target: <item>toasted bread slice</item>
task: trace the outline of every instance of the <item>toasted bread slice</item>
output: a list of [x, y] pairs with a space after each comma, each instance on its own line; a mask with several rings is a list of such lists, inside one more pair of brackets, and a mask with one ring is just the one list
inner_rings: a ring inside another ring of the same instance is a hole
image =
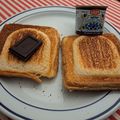
[[[9, 24], [4, 26], [0, 34], [0, 57], [0, 75], [13, 76], [18, 76], [31, 78], [37, 81], [37, 82], [41, 82], [40, 77], [46, 77], [48, 78], [55, 77], [57, 73], [58, 65], [58, 57], [59, 47], [60, 37], [58, 31], [55, 29], [50, 27], [40, 26], [25, 25], [15, 24]], [[26, 62], [20, 60], [9, 52], [9, 48], [15, 44], [18, 41], [25, 37], [26, 36], [31, 36], [43, 42], [43, 44], [34, 54], [30, 59]]]
[[120, 42], [116, 36], [112, 34], [107, 33], [100, 36], [93, 37], [87, 36], [89, 37], [83, 36], [70, 36], [64, 37], [64, 39], [62, 41], [62, 61], [63, 67], [62, 65], [63, 71], [63, 78], [65, 87], [70, 90], [108, 90], [108, 89], [112, 90], [116, 90], [120, 89]]

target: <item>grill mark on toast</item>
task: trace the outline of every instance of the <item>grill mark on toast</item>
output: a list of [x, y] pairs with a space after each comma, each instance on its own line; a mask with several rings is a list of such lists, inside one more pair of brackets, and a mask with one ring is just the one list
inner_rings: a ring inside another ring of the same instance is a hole
[[85, 68], [90, 67], [92, 67], [91, 64], [92, 66], [92, 62], [91, 59], [86, 59], [88, 58], [86, 57], [91, 58], [91, 53], [90, 55], [89, 48], [85, 46], [87, 46], [87, 40], [85, 39], [83, 40], [79, 43], [79, 45], [80, 53], [82, 62]]
[[82, 63], [84, 66], [84, 68], [89, 68], [104, 69], [109, 69], [116, 68], [116, 65], [114, 59], [115, 59], [114, 57], [114, 53], [108, 40], [106, 40], [103, 36], [101, 40], [101, 37], [86, 37], [81, 41], [79, 42], [79, 46], [80, 52]]
[[110, 45], [108, 44], [106, 40], [102, 40], [100, 41], [99, 39], [101, 46], [102, 49], [101, 50], [102, 55], [103, 59], [102, 57], [104, 67], [103, 65], [104, 70], [105, 69], [109, 69], [117, 67], [116, 66], [114, 60], [113, 62], [114, 58], [113, 54], [114, 54], [112, 50]]
[[[96, 41], [93, 40], [92, 36], [90, 39], [87, 40], [87, 42], [88, 44], [87, 45], [88, 45], [89, 51], [91, 55], [91, 61], [92, 61], [92, 68], [96, 67], [96, 64], [98, 64], [97, 59], [96, 59], [96, 51], [94, 50], [95, 49], [97, 50], [97, 44], [96, 44]], [[92, 42], [89, 42], [89, 41], [92, 41]], [[93, 42], [95, 42], [93, 43]], [[86, 47], [87, 47], [87, 46]]]

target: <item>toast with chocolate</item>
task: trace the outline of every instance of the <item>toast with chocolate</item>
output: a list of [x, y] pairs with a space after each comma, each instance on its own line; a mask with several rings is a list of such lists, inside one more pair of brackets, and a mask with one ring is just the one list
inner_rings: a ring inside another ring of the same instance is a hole
[[58, 56], [59, 48], [60, 36], [58, 32], [55, 28], [43, 26], [26, 25], [16, 24], [8, 24], [4, 26], [0, 33], [0, 75], [9, 76], [14, 76], [31, 78], [36, 81], [39, 82], [41, 82], [40, 78], [43, 77], [51, 78], [56, 76], [58, 68]]
[[116, 90], [120, 89], [120, 42], [116, 36], [114, 34], [110, 33], [105, 33], [105, 34], [97, 36], [68, 36], [63, 38], [62, 43], [62, 62], [64, 86], [68, 89], [71, 90]]

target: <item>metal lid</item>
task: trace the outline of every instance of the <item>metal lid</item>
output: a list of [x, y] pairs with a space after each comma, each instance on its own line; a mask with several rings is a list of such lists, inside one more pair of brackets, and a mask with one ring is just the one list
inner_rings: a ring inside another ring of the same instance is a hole
[[107, 8], [107, 6], [76, 6], [76, 9], [87, 9], [85, 10], [97, 9], [106, 10]]

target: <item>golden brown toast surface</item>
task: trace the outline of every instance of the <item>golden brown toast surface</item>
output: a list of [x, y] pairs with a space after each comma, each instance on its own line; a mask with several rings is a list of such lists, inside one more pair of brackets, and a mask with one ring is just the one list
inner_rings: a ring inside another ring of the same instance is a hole
[[83, 57], [81, 61], [85, 62], [83, 63], [85, 68], [90, 68], [103, 69], [101, 70], [105, 69], [109, 69], [117, 67], [116, 66], [116, 64], [114, 60], [115, 56], [114, 55], [114, 51], [111, 47], [112, 45], [103, 37], [104, 38], [100, 37], [96, 36], [98, 37], [89, 37], [91, 38], [87, 37], [83, 38], [81, 42], [80, 40], [79, 47], [79, 54], [82, 54], [79, 56]]
[[[73, 44], [76, 38], [77, 40], [78, 36], [67, 36], [69, 37], [65, 37], [62, 42], [62, 54], [63, 72], [63, 76], [64, 84], [67, 89], [76, 90], [82, 89], [83, 90], [98, 90], [113, 89], [115, 90], [120, 89], [120, 76], [115, 77], [103, 76], [85, 76], [87, 75], [82, 76], [74, 71], [74, 65], [75, 65], [73, 57]], [[109, 34], [107, 33], [102, 36], [104, 36], [110, 40], [117, 48], [119, 54], [120, 56], [120, 43], [116, 37], [112, 34]], [[86, 53], [89, 54], [90, 50], [89, 51], [86, 51], [85, 47], [91, 47], [91, 45], [87, 45], [86, 43], [88, 42], [84, 41], [85, 46], [83, 47], [82, 45], [83, 48], [79, 48], [79, 53], [80, 55], [80, 50], [83, 50], [83, 52], [82, 54]], [[84, 61], [87, 65], [87, 67], [89, 66], [88, 64], [92, 65], [90, 64], [93, 62], [89, 63]], [[114, 65], [111, 65], [114, 63], [109, 63], [111, 64], [110, 66], [112, 69]], [[95, 49], [98, 50], [98, 48], [97, 46], [93, 46], [97, 48]], [[99, 66], [100, 68], [104, 69], [103, 68], [102, 66]], [[107, 53], [103, 53], [103, 54], [107, 54], [108, 51], [105, 52]], [[109, 55], [110, 57], [110, 58], [114, 56]], [[87, 60], [88, 58], [86, 58], [88, 55], [85, 57]], [[93, 41], [96, 43], [96, 40]], [[98, 43], [99, 45], [99, 41], [98, 39]], [[109, 50], [111, 48], [110, 46]], [[88, 57], [90, 58], [91, 56]], [[95, 58], [91, 59], [92, 60]], [[97, 67], [98, 69], [98, 65]], [[80, 47], [80, 44], [79, 46]], [[95, 65], [94, 66], [95, 68]]]
[[75, 72], [81, 75], [90, 75], [94, 76], [98, 75], [98, 76], [102, 75], [107, 76], [120, 76], [120, 58], [118, 49], [116, 45], [106, 37], [101, 35], [97, 36], [81, 36], [74, 40], [73, 45], [73, 52], [74, 66]]

